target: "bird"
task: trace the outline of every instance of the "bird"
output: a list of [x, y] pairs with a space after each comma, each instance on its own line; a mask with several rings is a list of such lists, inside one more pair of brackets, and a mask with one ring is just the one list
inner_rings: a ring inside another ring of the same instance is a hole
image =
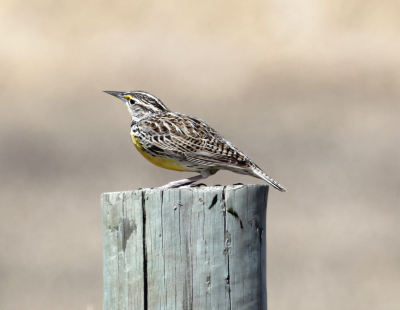
[[225, 170], [262, 179], [281, 192], [286, 192], [286, 189], [271, 178], [244, 153], [224, 138], [215, 130], [201, 119], [176, 112], [171, 112], [160, 99], [144, 91], [130, 91], [126, 92], [116, 91], [103, 91], [106, 93], [121, 99], [125, 104], [131, 116], [131, 138], [139, 153], [154, 165], [167, 169], [179, 171], [194, 172], [201, 174], [192, 177], [171, 182], [161, 187], [162, 189], [175, 188], [186, 186], [215, 174], [218, 170]]

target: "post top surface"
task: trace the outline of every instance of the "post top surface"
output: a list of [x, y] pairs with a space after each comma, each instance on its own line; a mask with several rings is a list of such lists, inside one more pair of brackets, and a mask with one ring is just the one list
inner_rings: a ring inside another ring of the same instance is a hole
[[203, 191], [218, 190], [218, 189], [223, 190], [234, 190], [247, 187], [249, 188], [253, 187], [254, 188], [264, 188], [268, 189], [270, 187], [266, 184], [245, 184], [241, 185], [228, 185], [214, 186], [192, 187], [185, 187], [168, 189], [158, 188], [146, 188], [135, 190], [120, 191], [112, 192], [106, 192], [102, 194], [106, 194], [121, 193], [135, 193], [133, 192], [140, 193], [144, 192], [151, 193], [165, 191], [189, 191], [193, 192], [194, 191], [199, 192]]

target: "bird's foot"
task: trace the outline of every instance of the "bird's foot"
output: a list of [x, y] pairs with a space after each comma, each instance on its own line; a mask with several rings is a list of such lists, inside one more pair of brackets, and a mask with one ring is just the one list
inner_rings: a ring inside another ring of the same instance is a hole
[[199, 187], [203, 186], [207, 187], [207, 185], [203, 183], [199, 183], [195, 184], [191, 184], [190, 187]]
[[171, 182], [159, 188], [169, 189], [167, 188], [178, 188], [183, 186], [187, 186], [197, 181], [206, 178], [201, 175], [200, 175], [189, 178]]

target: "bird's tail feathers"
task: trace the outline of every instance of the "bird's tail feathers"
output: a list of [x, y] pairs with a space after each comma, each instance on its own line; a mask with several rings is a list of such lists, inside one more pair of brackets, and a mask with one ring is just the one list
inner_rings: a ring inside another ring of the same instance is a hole
[[264, 180], [276, 189], [282, 192], [286, 192], [287, 191], [286, 188], [285, 188], [279, 184], [260, 169], [258, 167], [254, 167], [252, 170], [256, 177], [257, 177]]

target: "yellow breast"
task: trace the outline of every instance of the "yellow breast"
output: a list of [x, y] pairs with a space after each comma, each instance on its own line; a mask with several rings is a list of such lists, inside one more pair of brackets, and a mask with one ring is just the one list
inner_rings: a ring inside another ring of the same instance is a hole
[[144, 157], [153, 164], [162, 168], [179, 171], [193, 171], [183, 166], [177, 161], [173, 159], [169, 158], [161, 158], [152, 156], [144, 150], [138, 138], [136, 137], [131, 133], [131, 137], [134, 144], [137, 149], [141, 154]]

